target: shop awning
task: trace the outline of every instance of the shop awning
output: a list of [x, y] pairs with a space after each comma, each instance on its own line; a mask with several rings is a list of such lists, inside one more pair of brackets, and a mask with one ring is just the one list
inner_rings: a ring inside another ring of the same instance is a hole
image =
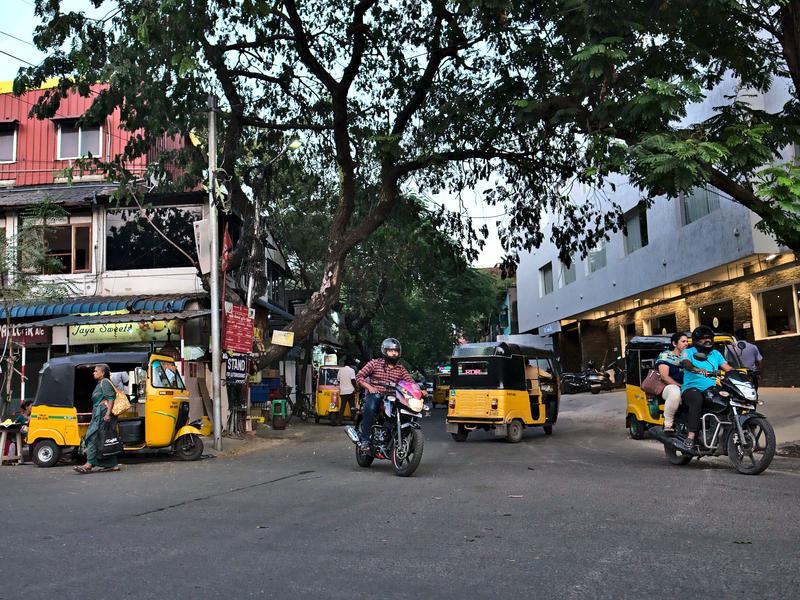
[[[53, 301], [42, 301], [19, 304], [10, 308], [11, 318], [29, 318], [43, 317], [48, 318], [69, 315], [78, 315], [82, 313], [96, 313], [127, 310], [133, 313], [148, 312], [173, 313], [183, 311], [188, 303], [198, 298], [188, 295], [174, 296], [166, 296], [102, 297], [77, 298]], [[5, 308], [0, 308], [0, 318], [6, 318]]]
[[290, 321], [294, 320], [295, 316], [285, 310], [270, 302], [264, 297], [261, 297], [256, 299], [256, 304], [263, 307], [268, 310], [270, 314], [280, 318], [286, 321]]
[[77, 185], [69, 186], [65, 185], [49, 187], [19, 188], [4, 190], [0, 193], [0, 207], [6, 207], [11, 208], [28, 206], [43, 202], [47, 200], [57, 205], [68, 207], [75, 207], [91, 205], [99, 197], [106, 197], [110, 195], [118, 188], [114, 185], [103, 184], [101, 185]]
[[89, 324], [126, 323], [137, 322], [169, 320], [178, 320], [183, 321], [210, 315], [211, 310], [196, 310], [192, 311], [159, 313], [147, 313], [141, 314], [131, 313], [112, 315], [70, 315], [53, 318], [26, 324], [33, 326], [67, 326]]

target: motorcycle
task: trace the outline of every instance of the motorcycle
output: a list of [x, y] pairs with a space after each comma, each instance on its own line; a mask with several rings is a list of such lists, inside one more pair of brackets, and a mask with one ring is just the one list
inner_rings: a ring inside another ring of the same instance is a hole
[[613, 383], [608, 373], [604, 370], [599, 370], [595, 367], [594, 362], [590, 360], [587, 363], [587, 367], [584, 373], [589, 389], [592, 394], [597, 394], [603, 390], [607, 391], [613, 389]]
[[560, 380], [561, 380], [562, 393], [567, 394], [573, 394], [591, 391], [584, 372], [565, 372], [561, 374]]
[[[755, 410], [759, 403], [755, 387], [745, 374], [731, 370], [720, 378], [720, 384], [703, 392], [704, 402], [701, 429], [698, 433], [698, 457], [727, 455], [732, 465], [740, 474], [758, 475], [768, 468], [775, 454], [776, 442], [774, 430], [766, 417]], [[675, 417], [675, 437], [668, 437], [660, 426], [651, 428], [648, 433], [663, 443], [667, 458], [673, 465], [687, 465], [694, 456], [686, 452], [688, 408], [682, 403]]]
[[375, 459], [390, 460], [397, 476], [406, 477], [412, 475], [419, 465], [423, 454], [424, 438], [419, 422], [420, 417], [430, 415], [430, 408], [422, 398], [422, 391], [415, 382], [402, 381], [385, 390], [377, 412], [370, 436], [368, 449], [364, 450], [360, 449], [358, 432], [363, 416], [359, 413], [356, 419], [355, 425], [346, 427], [345, 432], [356, 447], [356, 460], [359, 466], [366, 468], [370, 466]]

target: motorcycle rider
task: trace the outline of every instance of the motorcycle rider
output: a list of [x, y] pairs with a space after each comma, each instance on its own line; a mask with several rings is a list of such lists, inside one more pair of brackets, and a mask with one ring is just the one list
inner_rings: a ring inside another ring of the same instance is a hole
[[[682, 399], [688, 410], [688, 421], [687, 425], [688, 433], [686, 445], [682, 450], [694, 455], [698, 454], [697, 435], [701, 424], [703, 405], [703, 392], [716, 385], [716, 372], [720, 369], [727, 372], [733, 369], [726, 361], [722, 354], [714, 348], [714, 332], [709, 326], [699, 326], [692, 331], [692, 346], [684, 351], [681, 358], [684, 369], [684, 378], [682, 386]], [[705, 354], [705, 359], [701, 360], [696, 356], [698, 353]]]
[[[364, 450], [369, 449], [369, 441], [377, 410], [382, 397], [382, 392], [385, 386], [393, 386], [402, 381], [413, 381], [412, 376], [403, 365], [398, 364], [401, 353], [401, 344], [397, 339], [389, 337], [382, 341], [381, 348], [382, 358], [371, 359], [357, 374], [356, 379], [357, 384], [368, 392], [362, 404], [362, 420], [359, 434], [360, 440], [359, 447]], [[423, 396], [428, 395], [423, 389]]]

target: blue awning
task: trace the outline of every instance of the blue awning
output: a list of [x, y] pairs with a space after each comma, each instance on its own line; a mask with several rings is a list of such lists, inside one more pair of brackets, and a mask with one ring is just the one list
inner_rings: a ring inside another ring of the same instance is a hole
[[[57, 317], [67, 315], [113, 311], [127, 310], [131, 312], [151, 312], [170, 313], [183, 311], [187, 303], [198, 298], [190, 296], [165, 296], [161, 296], [76, 298], [63, 300], [33, 302], [12, 306], [10, 310], [11, 318]], [[0, 318], [6, 318], [5, 309], [0, 308]]]
[[283, 320], [290, 321], [294, 320], [295, 316], [283, 309], [267, 300], [266, 297], [260, 297], [256, 299], [256, 304], [257, 304], [267, 309], [271, 315], [278, 317]]

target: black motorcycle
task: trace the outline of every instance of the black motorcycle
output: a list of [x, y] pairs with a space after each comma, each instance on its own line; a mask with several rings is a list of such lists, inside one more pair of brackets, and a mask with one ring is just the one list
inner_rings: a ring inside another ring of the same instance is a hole
[[[731, 371], [722, 376], [720, 384], [703, 392], [704, 402], [701, 429], [698, 433], [698, 457], [727, 455], [733, 466], [739, 473], [753, 475], [759, 474], [768, 468], [775, 454], [776, 442], [774, 430], [764, 415], [757, 412], [758, 396], [753, 383], [739, 371]], [[675, 437], [668, 437], [660, 426], [648, 430], [651, 435], [663, 443], [667, 459], [674, 465], [687, 465], [694, 456], [686, 451], [688, 410], [682, 403], [675, 417]]]
[[356, 447], [356, 458], [358, 465], [365, 468], [370, 466], [375, 459], [391, 460], [396, 475], [403, 477], [411, 476], [419, 465], [423, 454], [424, 438], [419, 422], [422, 416], [430, 414], [430, 407], [423, 401], [420, 388], [413, 382], [401, 381], [394, 387], [386, 390], [379, 405], [370, 436], [370, 444], [368, 449], [362, 449], [359, 445], [358, 431], [363, 417], [360, 412], [356, 419], [355, 425], [346, 427], [345, 432]]
[[562, 393], [567, 394], [573, 394], [586, 392], [590, 391], [589, 385], [584, 372], [565, 372], [560, 375], [561, 389]]

